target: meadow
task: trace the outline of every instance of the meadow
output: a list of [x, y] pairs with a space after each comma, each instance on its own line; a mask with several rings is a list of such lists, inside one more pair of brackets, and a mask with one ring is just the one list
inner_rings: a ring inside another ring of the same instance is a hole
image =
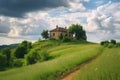
[[[44, 49], [48, 51], [50, 56], [53, 58], [47, 61], [42, 62], [34, 64], [34, 65], [25, 66], [20, 68], [16, 68], [5, 71], [0, 72], [0, 80], [57, 80], [68, 73], [73, 70], [79, 65], [89, 60], [95, 56], [102, 53], [102, 47], [100, 45], [96, 44], [77, 44], [73, 43], [69, 44], [68, 42], [68, 44], [64, 44], [60, 45], [59, 43], [53, 42], [48, 42], [48, 43], [41, 45], [38, 43], [34, 43], [33, 46], [35, 48], [39, 48]], [[52, 45], [53, 43], [57, 45]]]
[[74, 76], [72, 80], [120, 80], [120, 48], [105, 48], [101, 56], [100, 56], [95, 60], [93, 62], [86, 65], [79, 70], [79, 74], [78, 74], [75, 76]]

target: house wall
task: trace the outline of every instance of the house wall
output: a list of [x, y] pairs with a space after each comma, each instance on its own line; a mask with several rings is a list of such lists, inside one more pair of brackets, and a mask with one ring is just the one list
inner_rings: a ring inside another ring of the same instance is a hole
[[68, 34], [65, 32], [50, 32], [50, 38], [57, 39], [58, 40], [61, 34], [64, 35]]

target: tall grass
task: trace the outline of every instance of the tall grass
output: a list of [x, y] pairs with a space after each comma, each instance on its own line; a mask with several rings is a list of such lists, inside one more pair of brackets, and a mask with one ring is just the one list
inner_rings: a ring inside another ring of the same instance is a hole
[[49, 51], [51, 56], [56, 57], [53, 59], [45, 62], [37, 63], [37, 64], [24, 67], [16, 69], [8, 70], [9, 71], [0, 72], [0, 80], [55, 80], [59, 78], [60, 76], [64, 75], [72, 70], [77, 66], [82, 63], [88, 60], [99, 53], [101, 47], [97, 45], [90, 44], [88, 45], [62, 45], [54, 48], [54, 47], [49, 49], [48, 52]]
[[80, 69], [80, 73], [73, 78], [73, 80], [120, 80], [120, 48], [112, 48], [110, 49], [106, 48], [101, 56], [98, 58], [93, 62]]

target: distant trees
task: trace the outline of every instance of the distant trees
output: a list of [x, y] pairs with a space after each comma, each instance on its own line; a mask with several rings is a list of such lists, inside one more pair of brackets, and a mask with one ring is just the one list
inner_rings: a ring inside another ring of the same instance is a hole
[[69, 27], [68, 31], [69, 33], [74, 34], [76, 39], [79, 40], [79, 39], [83, 40], [87, 40], [87, 38], [85, 30], [83, 30], [83, 28], [81, 25], [77, 24], [73, 24]]
[[33, 49], [35, 48], [32, 49], [32, 43], [28, 41], [22, 41], [22, 43], [20, 43], [17, 47], [13, 49], [7, 48], [2, 49], [0, 52], [0, 71], [3, 70], [4, 70], [9, 67], [9, 68], [12, 67], [21, 67], [25, 65], [26, 65], [35, 64], [33, 63], [44, 61], [49, 59], [49, 55], [48, 52], [40, 49], [42, 47], [35, 49], [37, 48]]
[[116, 40], [113, 39], [109, 41], [107, 40], [105, 41], [101, 41], [100, 44], [105, 47], [111, 48], [116, 47], [120, 47], [120, 43], [117, 43]]
[[43, 30], [43, 32], [41, 34], [44, 39], [48, 39], [49, 37], [48, 30]]

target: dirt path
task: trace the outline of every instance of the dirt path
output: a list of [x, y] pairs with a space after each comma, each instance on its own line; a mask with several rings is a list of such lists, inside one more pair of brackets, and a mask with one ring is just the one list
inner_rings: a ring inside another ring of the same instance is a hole
[[59, 80], [72, 80], [73, 77], [79, 73], [81, 68], [86, 66], [88, 64], [95, 60], [100, 54], [99, 54], [95, 56], [91, 59], [83, 63], [74, 70], [69, 73]]

